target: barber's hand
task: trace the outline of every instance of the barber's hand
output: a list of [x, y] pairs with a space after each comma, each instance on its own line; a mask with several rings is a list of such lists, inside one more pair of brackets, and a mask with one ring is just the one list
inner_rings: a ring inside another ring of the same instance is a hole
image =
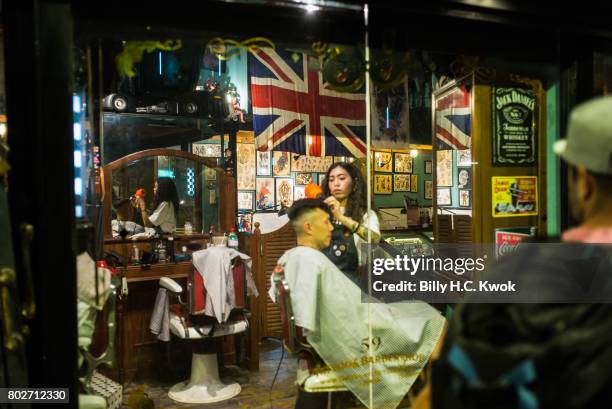
[[333, 216], [336, 220], [341, 220], [343, 216], [340, 210], [340, 204], [338, 200], [334, 197], [330, 196], [324, 200], [324, 203], [328, 205], [329, 206]]
[[146, 208], [146, 204], [143, 198], [141, 197], [139, 197], [135, 200], [137, 200], [137, 207], [142, 211], [144, 211]]

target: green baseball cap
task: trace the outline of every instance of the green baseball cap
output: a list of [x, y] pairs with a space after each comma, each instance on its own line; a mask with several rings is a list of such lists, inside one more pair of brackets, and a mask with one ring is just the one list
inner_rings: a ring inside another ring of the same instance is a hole
[[600, 97], [578, 105], [571, 111], [566, 138], [556, 141], [553, 147], [554, 152], [559, 155], [566, 161], [573, 165], [581, 165], [593, 173], [612, 175], [612, 96]]

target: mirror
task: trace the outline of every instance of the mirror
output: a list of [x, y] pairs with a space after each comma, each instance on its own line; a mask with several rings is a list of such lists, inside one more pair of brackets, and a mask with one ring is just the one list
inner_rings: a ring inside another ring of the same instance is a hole
[[[118, 228], [112, 229], [113, 220], [130, 221], [139, 226], [145, 226], [140, 214], [129, 199], [141, 194], [150, 215], [154, 209], [154, 186], [157, 180], [169, 179], [176, 188], [179, 206], [176, 212], [176, 228], [180, 231], [187, 222], [191, 223], [194, 233], [208, 232], [211, 225], [215, 225], [215, 230], [219, 231], [221, 227], [222, 196], [221, 185], [225, 177], [222, 169], [217, 167], [214, 159], [203, 158], [188, 152], [165, 149], [153, 149], [128, 155], [104, 167], [105, 198], [105, 237], [119, 238]], [[141, 230], [127, 228], [128, 236]]]

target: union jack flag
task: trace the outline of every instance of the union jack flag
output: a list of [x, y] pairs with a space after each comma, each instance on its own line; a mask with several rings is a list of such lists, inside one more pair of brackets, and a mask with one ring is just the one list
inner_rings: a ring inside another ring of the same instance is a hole
[[251, 82], [253, 117], [253, 124], [257, 147], [259, 151], [275, 150], [286, 151], [315, 156], [343, 156], [364, 157], [366, 153], [365, 132], [365, 93], [349, 93], [333, 91], [323, 83], [321, 72], [311, 68], [310, 62], [314, 57], [281, 49], [261, 48], [249, 54], [249, 71]]
[[471, 145], [471, 116], [470, 93], [464, 86], [458, 86], [448, 93], [436, 100], [435, 111], [435, 129], [438, 149], [453, 149], [462, 150], [469, 149]]

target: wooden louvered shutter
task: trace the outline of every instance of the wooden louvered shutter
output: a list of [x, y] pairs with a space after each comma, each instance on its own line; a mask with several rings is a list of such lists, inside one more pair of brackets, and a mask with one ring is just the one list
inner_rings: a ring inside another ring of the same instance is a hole
[[436, 243], [450, 243], [454, 242], [452, 224], [452, 215], [437, 215], [437, 222], [435, 239]]
[[472, 243], [473, 238], [472, 231], [472, 217], [468, 215], [455, 215], [454, 218], [455, 242], [460, 243]]
[[261, 261], [263, 268], [260, 272], [264, 278], [265, 286], [265, 294], [266, 300], [263, 315], [263, 332], [260, 333], [262, 337], [267, 336], [280, 338], [282, 335], [282, 329], [280, 311], [277, 305], [271, 301], [267, 294], [271, 284], [270, 278], [273, 270], [276, 265], [279, 258], [288, 250], [296, 246], [297, 242], [296, 235], [291, 225], [288, 223], [280, 229], [270, 233], [261, 235]]

